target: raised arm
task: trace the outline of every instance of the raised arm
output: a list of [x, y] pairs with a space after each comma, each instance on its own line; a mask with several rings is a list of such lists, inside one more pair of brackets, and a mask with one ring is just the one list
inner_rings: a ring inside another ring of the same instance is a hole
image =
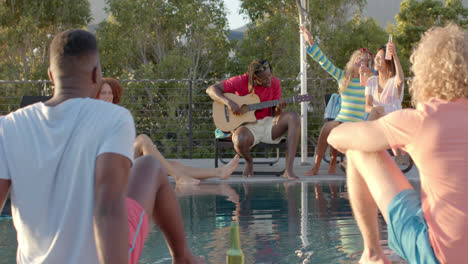
[[127, 185], [130, 172], [131, 163], [129, 159], [121, 155], [113, 153], [103, 153], [97, 157], [95, 171], [95, 182], [94, 193], [95, 197], [94, 204], [94, 217], [93, 221], [95, 238], [98, 255], [101, 264], [108, 263], [115, 263], [128, 264], [128, 219], [126, 207]]
[[206, 92], [210, 97], [213, 101], [226, 105], [234, 114], [240, 114], [240, 109], [238, 105], [234, 102], [228, 98], [224, 96], [224, 87], [222, 83], [223, 82], [219, 82], [215, 84], [210, 86], [206, 89]]
[[404, 74], [396, 51], [395, 44], [391, 42], [391, 43], [388, 44], [387, 49], [389, 49], [390, 54], [391, 54], [394, 61], [396, 71], [396, 75], [395, 79], [398, 90], [399, 99], [400, 98], [402, 98], [402, 92], [404, 85]]
[[307, 52], [312, 58], [313, 59], [320, 64], [320, 66], [334, 78], [338, 81], [342, 78], [343, 71], [332, 64], [318, 46], [313, 40], [309, 32], [305, 27], [301, 26], [300, 28], [303, 35], [308, 45], [307, 50]]

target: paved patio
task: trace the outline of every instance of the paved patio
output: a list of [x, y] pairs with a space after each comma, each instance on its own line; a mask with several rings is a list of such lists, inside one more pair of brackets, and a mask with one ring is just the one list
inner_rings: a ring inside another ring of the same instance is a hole
[[[311, 165], [301, 166], [301, 158], [297, 157], [294, 162], [295, 171], [296, 175], [300, 177], [300, 182], [346, 181], [345, 173], [339, 168], [337, 168], [337, 175], [328, 175], [328, 163], [322, 162], [319, 175], [313, 176], [305, 176], [305, 173], [312, 168], [313, 161], [313, 157], [309, 157], [307, 161]], [[267, 183], [286, 181], [284, 178], [275, 176], [274, 171], [281, 171], [285, 165], [285, 159], [280, 157], [280, 160], [275, 164], [271, 166], [267, 165], [258, 165], [254, 164], [254, 170], [257, 171], [272, 172], [272, 175], [256, 175], [252, 178], [245, 178], [240, 175], [233, 175], [226, 180], [222, 181], [227, 183], [252, 182], [258, 183], [263, 182], [269, 182]], [[214, 168], [214, 159], [177, 159], [176, 161], [180, 162], [185, 165], [203, 168]], [[414, 181], [419, 181], [419, 173], [416, 167], [414, 166], [409, 172], [405, 173], [409, 180]], [[244, 165], [239, 163], [239, 167], [235, 170], [238, 172], [242, 172]], [[215, 178], [213, 179], [202, 180], [209, 182], [217, 182], [222, 180]], [[264, 159], [255, 159], [260, 161]]]

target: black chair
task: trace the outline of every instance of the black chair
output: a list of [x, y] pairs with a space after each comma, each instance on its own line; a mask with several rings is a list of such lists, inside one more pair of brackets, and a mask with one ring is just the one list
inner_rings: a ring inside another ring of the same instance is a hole
[[[323, 159], [326, 163], [330, 163], [331, 157], [330, 158], [331, 153], [328, 151], [327, 151], [324, 156]], [[325, 102], [325, 106], [327, 106], [331, 98], [332, 94], [330, 92], [329, 94], [325, 94], [324, 97]], [[342, 153], [338, 153], [338, 155], [337, 159], [338, 163], [344, 162], [343, 161], [346, 156]], [[330, 118], [326, 118], [325, 121], [332, 121], [335, 119]], [[341, 169], [341, 166], [340, 167]]]
[[[278, 144], [274, 144], [260, 143], [254, 146], [251, 150], [253, 152], [260, 149], [265, 149], [265, 157], [267, 157], [270, 149], [276, 149], [276, 158], [272, 158], [269, 160], [256, 161], [254, 160], [254, 164], [266, 164], [271, 166], [275, 164], [279, 161], [280, 157], [280, 151], [286, 151], [286, 138], [282, 138], [282, 140]], [[218, 168], [218, 160], [222, 162], [223, 164], [227, 164], [229, 162], [222, 158], [223, 149], [233, 149], [233, 143], [231, 138], [227, 138], [223, 139], [216, 138], [215, 143], [215, 167]], [[265, 172], [263, 171], [255, 172], [256, 175], [269, 175], [274, 174], [277, 176], [281, 176], [284, 172], [284, 168], [283, 170], [271, 172], [272, 171]], [[235, 171], [233, 174], [242, 174], [242, 172]], [[244, 163], [241, 160], [240, 164]]]
[[50, 99], [53, 96], [23, 96], [20, 103], [20, 108], [22, 108], [29, 105], [39, 102], [44, 102]]

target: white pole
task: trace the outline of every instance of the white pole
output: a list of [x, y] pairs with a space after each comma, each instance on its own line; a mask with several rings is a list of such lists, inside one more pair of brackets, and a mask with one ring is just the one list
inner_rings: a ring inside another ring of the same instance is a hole
[[[307, 129], [307, 106], [308, 102], [302, 102], [301, 105], [301, 165], [311, 165], [307, 163], [308, 154]], [[300, 58], [301, 66], [300, 64], [301, 76], [301, 94], [307, 94], [307, 58], [305, 42], [305, 38], [301, 34], [300, 39]], [[301, 25], [304, 25], [304, 19], [300, 9], [299, 11], [300, 21]], [[306, 0], [301, 0], [301, 4], [304, 9], [306, 6]]]
[[[300, 236], [303, 244], [303, 248], [307, 248], [309, 244], [307, 224], [308, 224], [308, 187], [306, 182], [302, 182], [301, 185], [301, 234]], [[307, 102], [302, 102], [301, 105], [301, 165], [307, 165], [307, 155], [308, 157], [307, 148]], [[307, 94], [307, 57], [305, 43], [305, 39], [301, 33], [300, 40], [300, 48], [301, 90], [301, 94]], [[301, 25], [306, 26], [304, 24], [305, 20], [302, 11], [299, 7], [299, 20]], [[303, 10], [306, 6], [306, 0], [301, 0], [300, 3]]]
[[301, 231], [301, 235], [300, 236], [302, 241], [303, 247], [304, 248], [308, 247], [309, 243], [308, 236], [308, 227], [307, 225], [309, 221], [308, 220], [308, 183], [306, 182], [301, 182]]

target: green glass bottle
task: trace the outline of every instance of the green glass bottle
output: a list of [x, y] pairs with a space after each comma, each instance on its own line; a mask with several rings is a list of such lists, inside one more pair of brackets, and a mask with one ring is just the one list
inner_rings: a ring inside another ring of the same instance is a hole
[[244, 264], [244, 255], [241, 249], [240, 242], [239, 230], [239, 226], [237, 222], [232, 222], [231, 225], [230, 245], [227, 252], [226, 261], [227, 264]]

